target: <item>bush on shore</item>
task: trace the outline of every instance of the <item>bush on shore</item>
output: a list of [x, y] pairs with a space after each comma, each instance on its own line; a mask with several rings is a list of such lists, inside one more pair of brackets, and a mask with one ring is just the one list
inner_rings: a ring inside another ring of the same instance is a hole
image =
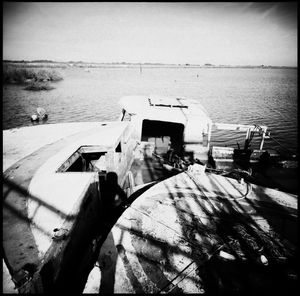
[[36, 70], [24, 68], [20, 68], [11, 66], [4, 66], [3, 69], [3, 83], [6, 84], [25, 84], [29, 83], [33, 84], [37, 82], [45, 82], [50, 81], [54, 82], [62, 80], [63, 78], [60, 73], [55, 70], [44, 70], [46, 69]]
[[55, 88], [52, 86], [47, 82], [35, 82], [37, 81], [30, 83], [26, 88], [25, 86], [25, 90], [31, 90], [35, 91], [44, 90], [50, 90]]

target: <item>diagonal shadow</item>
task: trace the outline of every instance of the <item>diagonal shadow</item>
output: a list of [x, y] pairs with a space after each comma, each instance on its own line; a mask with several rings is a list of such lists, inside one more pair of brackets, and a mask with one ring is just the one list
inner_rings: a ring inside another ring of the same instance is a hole
[[[191, 243], [193, 253], [184, 255], [197, 260], [198, 272], [207, 291], [207, 295], [214, 295], [227, 292], [253, 295], [259, 291], [271, 292], [282, 289], [290, 285], [294, 287], [295, 283], [287, 276], [286, 268], [294, 267], [290, 264], [294, 257], [284, 264], [279, 263], [274, 259], [277, 254], [272, 248], [282, 253], [281, 246], [275, 238], [265, 233], [252, 217], [235, 201], [230, 201], [222, 198], [221, 207], [217, 207], [215, 202], [206, 196], [206, 191], [195, 180], [191, 179], [195, 186], [191, 186], [184, 178], [181, 184], [175, 184], [179, 189], [183, 187], [196, 193], [188, 193], [196, 202], [211, 223], [211, 227], [203, 223], [199, 217], [191, 215], [188, 220], [188, 215], [194, 211], [185, 199], [186, 194], [179, 191], [175, 192], [166, 184], [166, 193], [173, 203], [186, 241], [191, 241], [198, 232], [202, 237], [202, 245]], [[175, 254], [181, 252], [178, 247], [160, 241], [148, 234], [143, 233], [141, 225], [134, 223], [130, 229], [132, 233], [140, 238], [134, 246], [141, 267], [148, 278], [162, 291], [172, 286], [169, 290], [175, 289], [169, 281], [164, 277], [162, 270], [152, 268], [156, 264], [152, 254], [139, 251], [146, 242], [161, 249], [159, 257], [164, 257], [165, 262], [163, 268], [169, 271], [180, 272], [169, 260], [166, 249]], [[116, 248], [117, 256], [120, 256], [126, 268], [127, 275], [138, 292], [142, 292], [143, 288], [135, 276], [124, 248], [121, 243], [115, 247], [113, 242], [112, 248]], [[213, 250], [223, 250], [232, 254], [237, 258], [234, 262], [224, 260]], [[258, 260], [263, 253], [270, 259], [268, 267], [262, 265]], [[206, 208], [204, 201], [210, 205], [210, 211]], [[271, 284], [272, 277], [276, 279], [276, 283]], [[208, 247], [212, 252], [210, 257], [207, 251]], [[223, 186], [223, 196], [227, 191]], [[199, 258], [199, 252], [205, 255]], [[176, 200], [181, 200], [180, 207]], [[237, 212], [237, 206], [242, 213]], [[122, 228], [121, 224], [116, 226]]]
[[[28, 200], [33, 200], [38, 203], [38, 207], [44, 207], [51, 211], [65, 220], [65, 222], [74, 223], [77, 216], [73, 215], [68, 215], [51, 205], [34, 196], [21, 186], [12, 181], [8, 180], [4, 177], [3, 181], [8, 193], [3, 201], [3, 211], [4, 217], [3, 230], [6, 237], [3, 243], [3, 249], [6, 260], [6, 264], [12, 277], [16, 280], [17, 286], [19, 281], [24, 280], [18, 274], [29, 264], [34, 265], [34, 272], [40, 272], [45, 289], [51, 291], [54, 283], [54, 275], [60, 268], [55, 259], [60, 251], [60, 243], [53, 242], [50, 246], [43, 258], [39, 258], [38, 249], [35, 238], [32, 232], [31, 226], [33, 226], [42, 234], [52, 239], [53, 234], [34, 221], [35, 213], [30, 219], [27, 214], [27, 204]], [[77, 250], [80, 244], [76, 243], [72, 248]], [[65, 258], [68, 252], [64, 251], [61, 257]], [[11, 249], [10, 246], [18, 246], [17, 249]], [[14, 205], [16, 198], [19, 202]], [[83, 211], [84, 203], [80, 211]], [[76, 226], [72, 232], [76, 231]], [[76, 252], [80, 255], [80, 251]], [[81, 258], [77, 258], [79, 262]]]
[[[243, 218], [247, 225], [251, 225], [253, 227], [248, 230], [253, 229], [258, 230], [256, 235], [258, 240], [267, 236], [269, 241], [273, 244], [278, 248], [282, 248], [282, 245], [277, 238], [266, 234], [258, 223], [251, 216], [247, 211], [246, 206], [244, 208], [242, 204], [236, 200], [232, 199], [232, 201], [228, 199], [224, 199], [224, 205], [225, 203], [232, 208], [233, 204], [243, 213]], [[278, 223], [274, 223], [274, 213], [271, 220], [272, 214], [268, 215], [266, 209], [263, 210], [261, 206], [250, 199], [244, 199], [251, 208], [256, 210], [258, 214], [266, 220], [268, 224], [272, 226], [273, 232], [282, 233], [282, 228], [278, 227]], [[287, 209], [269, 198], [269, 203], [268, 208], [272, 209], [272, 212], [280, 213], [280, 217], [283, 217], [283, 219], [293, 219], [291, 212], [287, 210]], [[253, 192], [258, 191], [256, 196], [263, 196], [265, 190], [262, 186], [263, 192], [259, 190], [252, 187]], [[213, 178], [210, 178], [211, 183], [217, 187], [221, 185], [220, 182]], [[220, 194], [224, 195], [224, 191]], [[264, 232], [264, 235], [260, 234]], [[265, 243], [268, 241], [265, 239]]]
[[50, 211], [54, 212], [62, 218], [67, 220], [71, 220], [75, 219], [75, 215], [69, 215], [61, 211], [57, 208], [44, 201], [37, 197], [29, 193], [27, 189], [25, 189], [21, 186], [14, 182], [6, 178], [2, 177], [3, 184], [5, 184], [9, 188], [6, 192], [3, 197], [4, 202], [5, 201], [10, 192], [13, 191], [17, 192], [22, 195], [28, 199], [30, 199], [38, 203], [40, 205], [38, 206], [43, 206], [50, 210]]
[[52, 237], [52, 233], [44, 229], [34, 222], [32, 218], [31, 219], [26, 216], [20, 212], [20, 211], [9, 204], [5, 202], [3, 203], [3, 207], [7, 209], [10, 213], [16, 217], [17, 217], [23, 221], [34, 226], [35, 227], [44, 234], [48, 236], [48, 237]]
[[[212, 294], [220, 291], [220, 289], [229, 292], [233, 289], [246, 292], [253, 292], [259, 290], [271, 292], [277, 289], [282, 290], [290, 285], [295, 286], [295, 282], [290, 280], [286, 272], [284, 272], [284, 268], [292, 267], [293, 256], [285, 265], [277, 262], [273, 258], [279, 254], [274, 251], [275, 246], [277, 251], [282, 252], [274, 240], [268, 235], [262, 231], [259, 227], [254, 227], [255, 223], [247, 213], [240, 214], [233, 208], [231, 203], [225, 200], [226, 207], [226, 211], [215, 211], [214, 214], [221, 220], [217, 225], [216, 232], [223, 242], [227, 249], [239, 259], [238, 264], [226, 264], [215, 257], [210, 265], [209, 270], [206, 269], [202, 275], [203, 275]], [[256, 261], [262, 253], [261, 250], [269, 259], [269, 267], [264, 267]], [[246, 272], [252, 276], [242, 276], [234, 271], [238, 268]], [[276, 279], [276, 284], [272, 286], [270, 282], [271, 278]], [[195, 185], [203, 192], [205, 197], [205, 192], [195, 181]], [[222, 283], [217, 289], [218, 283]], [[243, 260], [244, 255], [247, 260]], [[234, 240], [235, 244], [231, 244]], [[216, 272], [220, 269], [220, 273]]]

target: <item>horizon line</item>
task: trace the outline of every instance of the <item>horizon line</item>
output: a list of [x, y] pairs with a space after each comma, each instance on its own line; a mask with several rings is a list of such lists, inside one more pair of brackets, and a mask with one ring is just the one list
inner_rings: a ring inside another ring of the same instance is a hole
[[3, 59], [3, 62], [24, 63], [32, 63], [36, 62], [45, 63], [57, 63], [78, 64], [110, 64], [131, 65], [168, 65], [189, 66], [196, 66], [217, 67], [261, 67], [292, 68], [296, 68], [299, 66], [287, 66], [283, 65], [279, 66], [260, 64], [255, 65], [251, 64], [245, 65], [224, 64], [220, 64], [216, 65], [211, 63], [198, 64], [194, 63], [175, 63], [153, 62], [101, 62], [97, 62], [75, 61], [57, 61], [45, 59], [25, 60], [19, 60]]

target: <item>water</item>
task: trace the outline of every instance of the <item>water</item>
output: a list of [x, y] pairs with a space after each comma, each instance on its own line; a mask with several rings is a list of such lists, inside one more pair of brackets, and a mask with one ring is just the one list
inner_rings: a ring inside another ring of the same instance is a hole
[[[64, 76], [64, 80], [54, 84], [56, 89], [49, 91], [24, 91], [24, 86], [8, 85], [3, 86], [3, 129], [25, 126], [31, 126], [30, 116], [35, 113], [37, 107], [44, 107], [50, 115], [46, 124], [79, 121], [97, 121], [116, 120], [120, 113], [119, 98], [126, 95], [146, 95], [153, 94], [191, 98], [200, 101], [207, 110], [214, 122], [253, 124], [266, 125], [274, 138], [293, 152], [297, 151], [297, 69], [249, 69], [227, 68], [143, 68], [141, 73], [139, 68], [91, 68], [89, 73], [82, 68], [75, 68], [57, 69]], [[216, 145], [237, 147], [236, 140], [243, 146], [245, 134], [240, 134], [228, 131], [213, 131], [212, 143]], [[270, 140], [266, 140], [264, 147], [282, 150], [280, 145]], [[254, 139], [253, 148], [257, 148], [258, 141]]]

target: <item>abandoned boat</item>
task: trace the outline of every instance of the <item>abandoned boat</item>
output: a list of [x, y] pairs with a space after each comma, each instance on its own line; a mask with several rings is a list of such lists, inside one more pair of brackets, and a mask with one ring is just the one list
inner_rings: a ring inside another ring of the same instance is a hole
[[[67, 277], [72, 282], [75, 278], [80, 277], [83, 268], [87, 266], [94, 246], [102, 211], [99, 184], [106, 171], [112, 171], [117, 174], [119, 185], [130, 184], [127, 180], [129, 169], [133, 160], [133, 153], [137, 142], [130, 137], [130, 128], [127, 123], [113, 122], [109, 123], [71, 123], [25, 127], [4, 131], [4, 179], [3, 238], [4, 260], [15, 286], [21, 293], [60, 290], [61, 285], [65, 284]], [[84, 257], [83, 263], [78, 259]]]
[[[150, 162], [148, 158], [148, 163], [157, 161], [161, 156], [165, 157], [168, 152], [168, 163], [176, 167], [183, 167], [192, 163], [197, 160], [206, 165], [206, 170], [223, 175], [238, 175], [246, 178], [249, 182], [297, 194], [297, 167], [298, 163], [296, 156], [292, 154], [286, 155], [272, 149], [267, 150], [263, 148], [266, 139], [274, 139], [267, 130], [267, 126], [239, 124], [218, 123], [212, 122], [207, 111], [198, 101], [184, 98], [168, 98], [156, 96], [128, 96], [121, 98], [120, 103], [122, 107], [121, 121], [130, 121], [133, 131], [133, 136], [154, 155]], [[245, 133], [244, 148], [237, 143], [239, 148], [211, 146], [213, 130], [223, 130], [229, 132]], [[254, 136], [258, 137], [257, 149], [252, 148], [252, 141]]]
[[[122, 113], [119, 121], [53, 124], [40, 125], [3, 131], [4, 148], [3, 161], [4, 196], [3, 209], [3, 238], [4, 264], [10, 273], [4, 274], [4, 289], [17, 291], [21, 293], [62, 292], [92, 292], [182, 292], [210, 293], [214, 282], [225, 275], [212, 274], [214, 263], [226, 270], [230, 264], [233, 273], [218, 289], [230, 291], [243, 291], [250, 287], [270, 289], [268, 272], [282, 280], [278, 282], [278, 289], [293, 284], [297, 275], [293, 264], [296, 252], [297, 208], [297, 195], [269, 187], [264, 183], [254, 182], [244, 166], [230, 174], [218, 166], [220, 159], [231, 165], [242, 160], [242, 165], [259, 161], [264, 152], [263, 141], [268, 136], [266, 127], [214, 124], [203, 107], [195, 101], [177, 98], [137, 97], [121, 98]], [[234, 150], [210, 147], [211, 131], [214, 126], [227, 129], [242, 129], [247, 132], [246, 141], [250, 142], [253, 132], [259, 132], [262, 138], [259, 150], [248, 153], [248, 147], [238, 153]], [[97, 281], [91, 281], [90, 272], [96, 268], [101, 276]], [[246, 278], [237, 277], [235, 271], [242, 268], [251, 276]], [[107, 197], [112, 196], [113, 207], [106, 208]], [[278, 159], [278, 155], [269, 153], [270, 159]], [[127, 198], [125, 202], [120, 198], [124, 193]], [[212, 166], [212, 160], [218, 165]]]

